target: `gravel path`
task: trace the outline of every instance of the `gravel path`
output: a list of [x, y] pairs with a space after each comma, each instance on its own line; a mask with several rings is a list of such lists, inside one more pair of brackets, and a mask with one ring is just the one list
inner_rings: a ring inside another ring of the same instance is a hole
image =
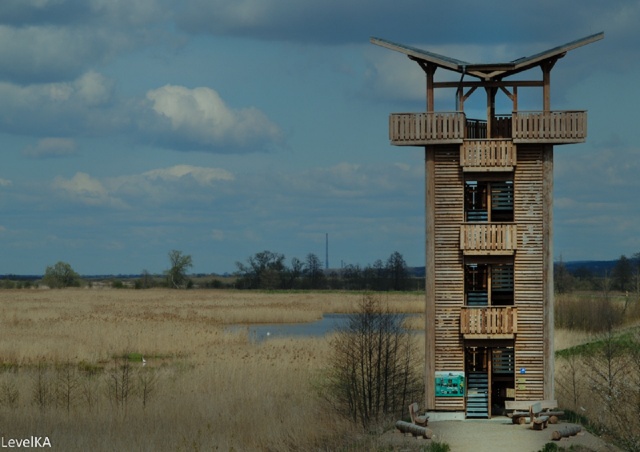
[[433, 431], [433, 440], [427, 440], [406, 435], [396, 431], [388, 433], [385, 443], [397, 450], [419, 450], [431, 441], [443, 442], [449, 444], [452, 452], [500, 452], [504, 451], [535, 452], [542, 450], [546, 443], [553, 442], [559, 446], [568, 449], [572, 446], [583, 446], [585, 451], [604, 452], [613, 452], [619, 450], [584, 430], [577, 435], [554, 442], [551, 437], [552, 432], [572, 424], [561, 422], [540, 431], [531, 430], [528, 425], [512, 424], [510, 418], [495, 418], [490, 420], [445, 421], [429, 422], [428, 428]]

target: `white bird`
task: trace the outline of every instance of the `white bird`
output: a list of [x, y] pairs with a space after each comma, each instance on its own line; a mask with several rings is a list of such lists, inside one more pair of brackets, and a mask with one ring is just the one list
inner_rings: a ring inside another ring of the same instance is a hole
[[272, 333], [268, 332], [266, 334], [267, 336], [271, 336], [269, 335]]
[[145, 361], [144, 357], [142, 357], [142, 366], [145, 366], [146, 364], [146, 359]]

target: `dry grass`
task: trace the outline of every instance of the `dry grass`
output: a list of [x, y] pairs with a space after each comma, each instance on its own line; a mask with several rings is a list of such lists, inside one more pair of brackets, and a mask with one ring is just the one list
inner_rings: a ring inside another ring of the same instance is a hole
[[[233, 323], [266, 323], [311, 321], [320, 318], [323, 312], [354, 312], [363, 295], [352, 293], [267, 293], [228, 291], [112, 290], [71, 289], [0, 291], [0, 365], [0, 411], [5, 439], [48, 435], [54, 447], [60, 450], [277, 450], [336, 449], [351, 432], [325, 409], [314, 383], [321, 379], [330, 353], [329, 339], [274, 339], [258, 344], [251, 342], [242, 331], [230, 332], [226, 326]], [[394, 312], [422, 312], [424, 300], [421, 294], [390, 294], [380, 296]], [[113, 382], [123, 366], [130, 366], [130, 383], [138, 389], [123, 403], [114, 402]], [[64, 365], [71, 365], [74, 373], [66, 380], [73, 396], [68, 404], [61, 402], [59, 390], [64, 386]], [[139, 379], [154, 375], [154, 381], [145, 406]], [[49, 391], [51, 398], [43, 407], [36, 403], [36, 396]], [[147, 359], [147, 366], [135, 359], [141, 354]], [[115, 358], [131, 354], [133, 361]]]
[[557, 351], [567, 349], [590, 342], [594, 339], [594, 335], [591, 333], [579, 330], [573, 330], [558, 328], [556, 328], [554, 332], [554, 350]]

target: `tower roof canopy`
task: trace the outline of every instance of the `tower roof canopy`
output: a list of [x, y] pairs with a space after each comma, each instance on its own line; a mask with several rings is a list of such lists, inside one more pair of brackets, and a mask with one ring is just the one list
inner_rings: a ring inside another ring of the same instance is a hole
[[415, 61], [430, 64], [463, 74], [467, 74], [484, 79], [501, 79], [542, 64], [546, 61], [560, 59], [569, 51], [604, 38], [604, 33], [600, 32], [544, 51], [528, 57], [521, 58], [508, 62], [486, 63], [472, 63], [449, 57], [413, 47], [374, 37], [370, 38], [371, 43], [402, 53]]

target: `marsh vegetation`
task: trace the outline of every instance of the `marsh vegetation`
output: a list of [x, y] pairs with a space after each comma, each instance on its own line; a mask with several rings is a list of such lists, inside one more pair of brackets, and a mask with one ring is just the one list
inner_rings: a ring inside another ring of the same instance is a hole
[[[272, 338], [262, 342], [252, 340], [247, 328], [229, 328], [233, 325], [313, 322], [326, 313], [355, 313], [361, 311], [362, 292], [270, 292], [223, 290], [170, 291], [165, 289], [131, 290], [72, 288], [59, 290], [0, 290], [0, 412], [4, 438], [49, 437], [53, 446], [63, 450], [277, 450], [333, 450], [347, 446], [356, 451], [380, 447], [379, 436], [365, 433], [385, 430], [385, 418], [363, 430], [361, 422], [349, 422], [325, 395], [335, 359], [337, 333], [327, 337]], [[600, 292], [558, 294], [556, 301], [556, 390], [561, 406], [590, 423], [595, 431], [609, 435], [628, 450], [638, 450], [640, 383], [640, 335], [637, 331], [640, 304], [619, 292], [611, 292], [605, 303]], [[423, 366], [424, 293], [387, 292], [374, 296], [392, 313], [414, 313], [404, 325], [417, 331], [412, 361], [419, 373]]]
[[[47, 436], [58, 450], [298, 450], [319, 449], [330, 450], [355, 441], [376, 441], [360, 435], [362, 431], [339, 417], [328, 405], [321, 391], [328, 367], [332, 338], [278, 338], [258, 343], [251, 341], [246, 331], [228, 329], [231, 324], [302, 322], [318, 319], [324, 312], [356, 312], [362, 293], [278, 293], [227, 291], [203, 291], [66, 289], [62, 290], [0, 290], [0, 368], [0, 414], [5, 438]], [[381, 300], [393, 312], [422, 313], [424, 300], [422, 294], [398, 293], [382, 295]]]
[[570, 412], [575, 420], [586, 425], [596, 433], [604, 435], [627, 451], [640, 451], [640, 300], [626, 292], [590, 292], [560, 295], [557, 299], [556, 310], [556, 322], [567, 328], [562, 329], [556, 344], [556, 392], [560, 405]]

